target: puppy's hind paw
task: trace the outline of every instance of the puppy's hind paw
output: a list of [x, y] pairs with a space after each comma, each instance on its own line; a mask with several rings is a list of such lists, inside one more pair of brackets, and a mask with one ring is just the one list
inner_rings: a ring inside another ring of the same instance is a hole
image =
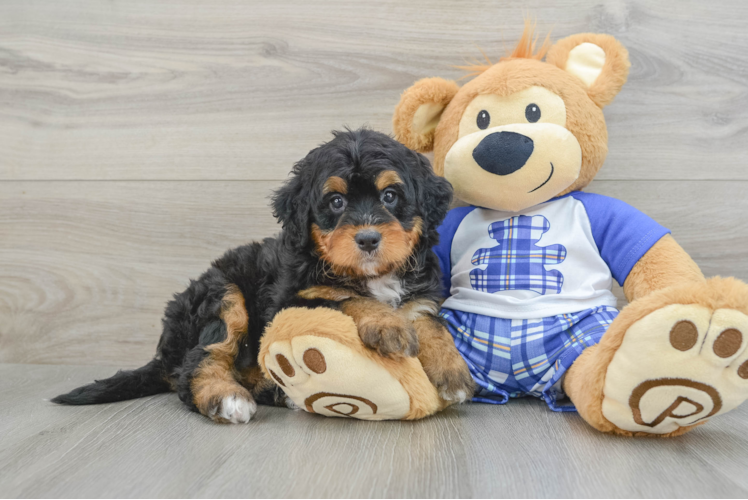
[[223, 423], [248, 423], [257, 410], [257, 405], [254, 400], [249, 400], [239, 395], [230, 395], [222, 398], [219, 403], [212, 405], [208, 412], [208, 416], [215, 421]]
[[286, 397], [285, 400], [285, 404], [287, 408], [295, 411], [302, 410], [302, 408], [295, 403], [290, 397]]

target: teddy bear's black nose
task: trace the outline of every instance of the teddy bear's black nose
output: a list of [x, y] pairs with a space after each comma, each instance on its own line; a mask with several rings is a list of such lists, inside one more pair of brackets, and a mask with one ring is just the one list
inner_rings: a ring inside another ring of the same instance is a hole
[[497, 132], [487, 135], [477, 146], [473, 152], [473, 158], [482, 169], [497, 175], [508, 175], [522, 168], [532, 154], [534, 147], [533, 141], [529, 137], [517, 133], [504, 131], [505, 132]]

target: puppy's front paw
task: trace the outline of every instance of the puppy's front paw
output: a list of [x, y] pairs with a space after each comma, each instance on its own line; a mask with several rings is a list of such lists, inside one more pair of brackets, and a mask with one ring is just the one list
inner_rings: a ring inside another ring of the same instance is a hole
[[390, 315], [364, 320], [358, 325], [359, 335], [364, 345], [379, 352], [382, 356], [389, 357], [403, 356], [414, 357], [419, 354], [419, 344], [418, 337], [414, 328], [410, 323], [396, 315]]

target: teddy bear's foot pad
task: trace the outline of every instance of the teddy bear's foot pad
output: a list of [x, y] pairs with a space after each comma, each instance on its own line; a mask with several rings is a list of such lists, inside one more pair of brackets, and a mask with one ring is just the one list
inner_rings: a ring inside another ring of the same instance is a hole
[[269, 374], [297, 406], [309, 412], [327, 416], [348, 417], [370, 420], [401, 419], [406, 416], [410, 408], [410, 399], [402, 385], [385, 369], [365, 356], [329, 338], [311, 335], [301, 335], [288, 340], [282, 340], [271, 343], [265, 358], [265, 366]]
[[674, 432], [681, 428], [701, 423], [714, 416], [732, 410], [748, 398], [748, 316], [734, 310], [720, 308], [713, 312], [703, 306], [674, 304], [655, 311], [632, 325], [626, 333], [622, 343], [608, 368], [604, 387], [603, 414], [611, 423], [626, 431], [665, 434]]

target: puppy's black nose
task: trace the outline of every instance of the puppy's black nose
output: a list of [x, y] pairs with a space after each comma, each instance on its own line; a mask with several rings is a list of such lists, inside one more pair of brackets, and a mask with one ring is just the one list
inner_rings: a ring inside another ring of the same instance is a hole
[[371, 253], [376, 250], [381, 240], [381, 235], [378, 231], [372, 230], [363, 230], [356, 233], [355, 240], [357, 244], [362, 251]]
[[486, 136], [473, 151], [473, 158], [482, 169], [497, 175], [508, 175], [522, 168], [532, 154], [534, 147], [534, 143], [529, 137], [513, 132], [496, 132]]

